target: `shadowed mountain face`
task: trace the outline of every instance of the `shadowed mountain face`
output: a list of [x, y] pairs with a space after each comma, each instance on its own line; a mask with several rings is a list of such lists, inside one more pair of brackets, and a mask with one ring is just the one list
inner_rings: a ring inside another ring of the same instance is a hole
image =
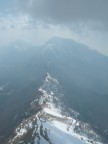
[[[40, 47], [35, 47], [24, 43], [18, 42], [15, 43], [6, 48], [0, 49], [0, 116], [1, 114], [0, 121], [0, 136], [6, 134], [6, 128], [7, 130], [7, 135], [9, 132], [9, 130], [19, 122], [23, 116], [24, 111], [27, 109], [34, 96], [34, 93], [37, 93], [37, 89], [46, 75], [47, 71], [48, 72], [60, 81], [64, 94], [64, 100], [67, 105], [72, 108], [79, 112], [81, 115], [80, 119], [81, 119], [92, 124], [96, 130], [107, 137], [108, 124], [107, 126], [108, 118], [108, 113], [107, 111], [108, 107], [107, 103], [108, 99], [108, 57], [104, 56], [97, 52], [80, 43], [78, 43], [72, 40], [55, 37], [50, 40]], [[15, 120], [17, 116], [17, 121]]]

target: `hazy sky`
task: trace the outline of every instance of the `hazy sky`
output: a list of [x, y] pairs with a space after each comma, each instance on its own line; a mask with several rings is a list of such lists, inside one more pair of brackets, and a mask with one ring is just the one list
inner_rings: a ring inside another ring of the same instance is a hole
[[0, 44], [1, 46], [8, 43], [12, 42], [18, 39], [21, 39], [32, 43], [37, 45], [42, 44], [50, 38], [54, 36], [59, 36], [69, 38], [71, 38], [77, 41], [79, 41], [86, 44], [91, 47], [107, 55], [108, 55], [108, 4], [108, 0], [0, 0]]

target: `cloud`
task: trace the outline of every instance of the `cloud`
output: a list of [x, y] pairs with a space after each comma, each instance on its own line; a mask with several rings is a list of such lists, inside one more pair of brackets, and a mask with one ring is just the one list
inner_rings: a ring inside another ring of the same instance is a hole
[[103, 29], [108, 30], [108, 15], [107, 17], [108, 11], [108, 7], [107, 9], [108, 4], [108, 0], [17, 0], [19, 5], [20, 10], [24, 13], [28, 14], [33, 18], [36, 20], [42, 21], [48, 24], [52, 24], [56, 25], [61, 24], [66, 26], [70, 26], [74, 23], [77, 23], [84, 26], [84, 25], [88, 25], [95, 29]]
[[23, 29], [32, 29], [36, 27], [35, 21], [26, 15], [16, 15], [14, 16], [10, 14], [8, 15], [3, 16], [5, 15], [1, 16], [0, 17], [0, 30], [4, 30], [15, 29], [20, 29], [18, 30]]
[[10, 41], [11, 42], [17, 39], [22, 39], [37, 44], [41, 44], [50, 38], [56, 35], [57, 36], [65, 37], [74, 39], [88, 45], [89, 46], [100, 51], [101, 52], [108, 55], [108, 16], [107, 17], [108, 11], [107, 7], [108, 5], [108, 0], [9, 0], [9, 2], [4, 2], [0, 1], [0, 43], [6, 44], [5, 43]]

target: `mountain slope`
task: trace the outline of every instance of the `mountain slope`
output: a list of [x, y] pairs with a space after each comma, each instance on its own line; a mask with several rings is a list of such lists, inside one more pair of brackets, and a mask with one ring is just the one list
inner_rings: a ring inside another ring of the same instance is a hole
[[[65, 95], [64, 99], [70, 107], [76, 110], [83, 115], [83, 119], [86, 121], [91, 123], [94, 127], [95, 129], [97, 126], [98, 131], [104, 135], [104, 130], [108, 129], [107, 123], [108, 119], [107, 107], [108, 95], [108, 75], [107, 77], [108, 69], [108, 57], [105, 56], [93, 50], [82, 44], [75, 42], [75, 41], [56, 37], [48, 41], [43, 48], [45, 51], [42, 57], [46, 57], [45, 62], [47, 60], [48, 65], [47, 66], [48, 71], [54, 76], [59, 79], [60, 83], [62, 84]], [[103, 115], [104, 119], [103, 123], [103, 119], [101, 115]], [[108, 134], [106, 134], [107, 139], [108, 138]]]
[[[99, 140], [100, 140], [99, 136], [95, 133], [89, 124], [79, 121], [77, 117], [78, 113], [72, 110], [71, 116], [72, 117], [66, 116], [70, 114], [66, 110], [64, 105], [63, 107], [62, 99], [63, 95], [60, 84], [59, 83], [57, 79], [55, 79], [48, 74], [42, 86], [39, 88], [40, 94], [31, 104], [32, 108], [35, 104], [40, 106], [41, 108], [37, 114], [32, 115], [28, 118], [23, 120], [21, 124], [16, 128], [15, 133], [13, 138], [11, 137], [8, 143], [9, 144], [15, 144], [20, 143], [25, 144], [61, 144], [59, 143], [66, 144], [97, 144], [95, 143], [100, 144]], [[73, 113], [77, 113], [74, 116]]]
[[[99, 134], [108, 140], [108, 111], [107, 113], [108, 105], [107, 103], [108, 99], [108, 57], [105, 56], [95, 51], [80, 43], [74, 41], [70, 39], [66, 39], [56, 37], [51, 39], [43, 45], [39, 47], [34, 47], [22, 42], [17, 42], [3, 49], [2, 53], [0, 50], [0, 88], [5, 85], [5, 86], [0, 92], [0, 143], [2, 143], [2, 138], [5, 139], [21, 121], [25, 116], [24, 112], [27, 110], [30, 104], [33, 100], [35, 95], [41, 95], [37, 88], [42, 84], [42, 80], [45, 78], [47, 71], [54, 77], [59, 80], [62, 87], [63, 95], [64, 93], [63, 101], [67, 107], [73, 109], [82, 115], [78, 116], [80, 120], [90, 124]], [[41, 108], [37, 105], [36, 109], [32, 112], [35, 113]]]

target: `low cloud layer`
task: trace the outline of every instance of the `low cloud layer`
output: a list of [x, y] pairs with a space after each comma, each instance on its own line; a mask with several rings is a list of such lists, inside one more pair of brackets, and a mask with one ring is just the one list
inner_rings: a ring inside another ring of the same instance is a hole
[[19, 6], [21, 11], [25, 13], [27, 13], [32, 17], [37, 20], [43, 21], [49, 24], [59, 24], [71, 26], [72, 23], [75, 22], [81, 23], [93, 26], [93, 28], [99, 29], [102, 28], [106, 30], [107, 29], [108, 31], [108, 6], [108, 0], [18, 0]]

